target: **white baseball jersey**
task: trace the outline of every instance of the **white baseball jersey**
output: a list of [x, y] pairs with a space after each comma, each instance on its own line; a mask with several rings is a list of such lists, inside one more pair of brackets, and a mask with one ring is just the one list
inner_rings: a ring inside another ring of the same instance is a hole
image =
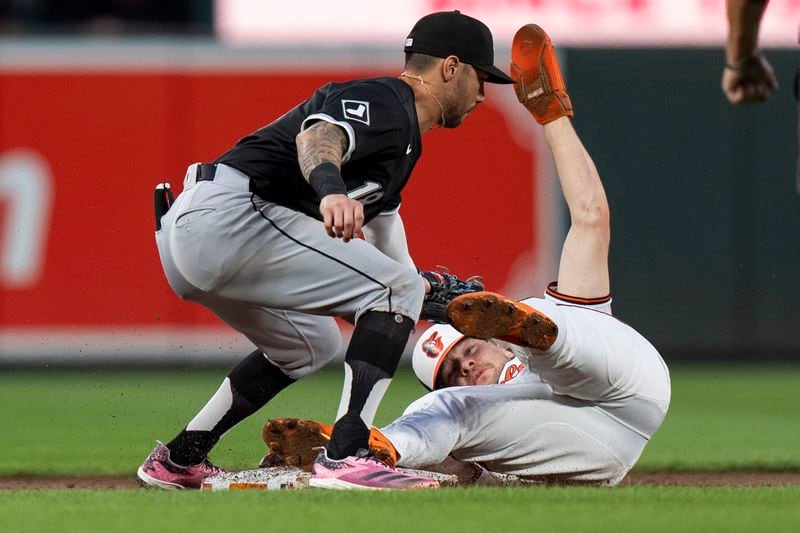
[[492, 471], [542, 479], [616, 485], [637, 461], [650, 438], [663, 421], [670, 401], [670, 381], [667, 367], [654, 347], [631, 327], [611, 316], [610, 299], [591, 305], [574, 303], [551, 289], [544, 299], [530, 298], [522, 301], [549, 316], [558, 326], [558, 338], [548, 351], [514, 348], [519, 360], [526, 367], [514, 377], [498, 385], [451, 387], [432, 392], [411, 404], [400, 418], [381, 430], [393, 443], [400, 455], [399, 466], [417, 468], [438, 464], [450, 454], [459, 460], [479, 462]]

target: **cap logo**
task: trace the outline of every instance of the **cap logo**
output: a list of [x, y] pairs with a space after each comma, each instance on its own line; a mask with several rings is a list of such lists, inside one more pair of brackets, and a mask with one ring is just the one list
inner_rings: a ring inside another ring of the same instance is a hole
[[343, 112], [346, 119], [355, 121], [370, 125], [369, 102], [350, 100], [342, 100]]
[[415, 40], [412, 38], [407, 38], [405, 42], [405, 47], [409, 47], [413, 46], [413, 42]]
[[436, 332], [434, 332], [422, 343], [421, 348], [425, 355], [431, 358], [435, 358], [440, 355], [444, 347], [441, 335]]

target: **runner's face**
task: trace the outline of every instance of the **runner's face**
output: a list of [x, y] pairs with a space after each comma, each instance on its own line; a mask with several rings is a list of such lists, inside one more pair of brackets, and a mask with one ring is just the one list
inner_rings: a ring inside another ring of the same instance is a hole
[[451, 349], [441, 366], [437, 383], [439, 388], [468, 385], [486, 385], [498, 383], [502, 370], [507, 362], [513, 358], [513, 354], [491, 342], [465, 337]]

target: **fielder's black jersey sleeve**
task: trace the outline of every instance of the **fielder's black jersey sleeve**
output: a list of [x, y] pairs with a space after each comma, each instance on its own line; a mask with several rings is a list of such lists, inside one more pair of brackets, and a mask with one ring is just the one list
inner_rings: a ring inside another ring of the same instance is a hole
[[336, 124], [344, 129], [348, 138], [348, 145], [343, 159], [342, 174], [350, 196], [363, 202], [366, 222], [382, 211], [393, 210], [400, 205], [401, 193], [421, 152], [421, 139], [412, 90], [401, 80], [387, 77], [327, 84], [316, 91], [310, 98], [270, 124], [239, 140], [235, 146], [215, 160], [233, 167], [250, 176], [251, 190], [266, 200], [280, 204], [321, 220], [319, 198], [301, 174], [297, 158], [295, 136], [315, 122], [321, 120]]

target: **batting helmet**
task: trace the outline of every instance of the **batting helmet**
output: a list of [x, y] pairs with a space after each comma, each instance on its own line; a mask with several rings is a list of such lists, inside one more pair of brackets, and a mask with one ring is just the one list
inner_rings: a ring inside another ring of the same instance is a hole
[[415, 345], [412, 356], [412, 365], [417, 378], [430, 390], [434, 390], [437, 377], [442, 363], [449, 352], [465, 336], [452, 326], [445, 324], [435, 324], [423, 332]]

